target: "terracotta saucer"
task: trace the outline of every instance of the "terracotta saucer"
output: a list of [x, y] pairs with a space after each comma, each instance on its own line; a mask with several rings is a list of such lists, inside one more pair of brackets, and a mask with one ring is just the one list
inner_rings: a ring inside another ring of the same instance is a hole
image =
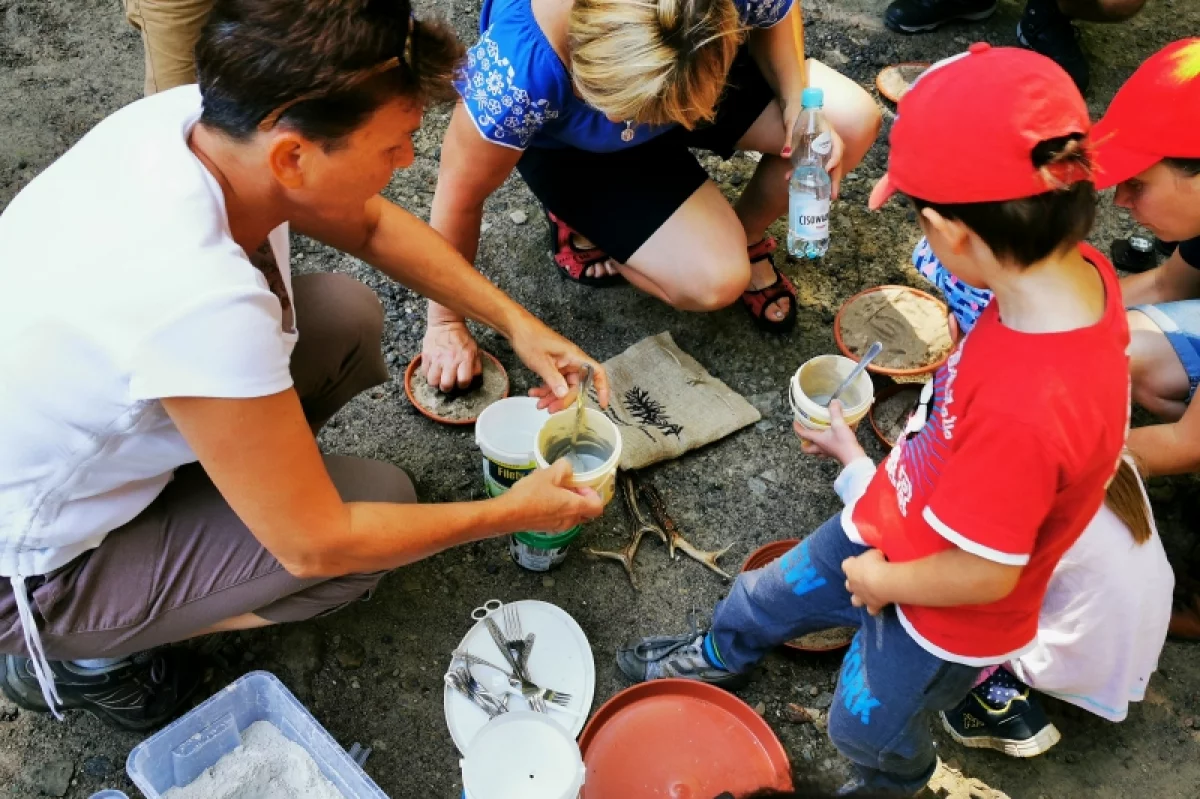
[[877, 396], [868, 413], [868, 417], [873, 431], [878, 439], [889, 449], [895, 447], [896, 441], [889, 439], [876, 417], [876, 413], [883, 403], [899, 395], [906, 394], [912, 394], [911, 398], [908, 402], [910, 413], [916, 406], [923, 388], [923, 383], [897, 383], [888, 386], [881, 390]]
[[887, 66], [876, 77], [876, 87], [880, 95], [897, 105], [920, 75], [924, 73], [932, 65], [927, 62], [906, 62], [898, 64]]
[[596, 712], [585, 728], [579, 741], [587, 772], [581, 799], [663, 799], [670, 797], [705, 799], [723, 795], [744, 796], [765, 788], [786, 791], [792, 790], [791, 768], [786, 751], [765, 720], [737, 697], [717, 687], [690, 680], [662, 679], [636, 685], [617, 694]]
[[[883, 285], [870, 288], [853, 295], [840, 307], [834, 319], [833, 330], [836, 345], [841, 353], [846, 357], [857, 362], [859, 359], [844, 342], [841, 330], [841, 322], [844, 314], [848, 308], [868, 295], [888, 290], [906, 292], [938, 307], [946, 319], [951, 345], [941, 357], [930, 363], [914, 368], [892, 368], [878, 365], [879, 359], [866, 366], [868, 372], [899, 378], [919, 377], [933, 373], [948, 360], [958, 342], [960, 334], [956, 319], [949, 311], [945, 303], [927, 292], [907, 286], [899, 285]], [[884, 341], [886, 354], [887, 341]]]
[[[422, 360], [422, 356], [418, 354], [407, 366], [404, 377], [404, 387], [408, 399], [421, 414], [434, 421], [450, 425], [473, 425], [478, 417], [478, 413], [473, 417], [465, 419], [456, 419], [439, 415], [434, 411], [424, 406], [417, 400], [413, 387], [413, 377]], [[497, 358], [490, 353], [481, 350], [480, 354], [491, 362], [500, 372], [504, 379], [504, 389], [496, 399], [503, 399], [508, 396], [510, 385], [506, 370]]]

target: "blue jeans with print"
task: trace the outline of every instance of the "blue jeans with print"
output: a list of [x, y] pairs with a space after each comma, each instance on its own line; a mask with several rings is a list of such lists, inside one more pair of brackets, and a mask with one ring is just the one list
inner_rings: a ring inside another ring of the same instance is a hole
[[979, 668], [943, 661], [921, 648], [905, 631], [892, 606], [876, 617], [852, 605], [841, 567], [843, 559], [862, 554], [867, 549], [848, 540], [836, 515], [783, 557], [764, 568], [740, 575], [727, 598], [716, 607], [710, 640], [727, 669], [744, 671], [781, 643], [804, 634], [836, 626], [852, 626], [860, 628], [843, 662], [829, 718], [829, 734], [836, 748], [855, 765], [865, 791], [910, 795], [924, 787], [937, 766], [930, 729], [930, 711], [950, 709], [967, 695], [980, 672]]

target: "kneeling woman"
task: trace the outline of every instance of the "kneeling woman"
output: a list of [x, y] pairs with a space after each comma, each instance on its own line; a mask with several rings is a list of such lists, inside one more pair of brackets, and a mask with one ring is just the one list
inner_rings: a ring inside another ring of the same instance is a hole
[[[824, 89], [826, 114], [834, 130], [830, 167], [835, 180], [859, 163], [878, 133], [881, 112], [862, 88], [817, 61], [805, 61], [793, 29], [800, 12], [798, 0], [604, 0], [485, 0], [481, 15], [481, 39], [468, 53], [467, 69], [457, 85], [462, 101], [454, 112], [441, 155], [441, 170], [432, 210], [432, 224], [471, 261], [476, 253], [484, 202], [516, 168], [548, 212], [556, 263], [568, 277], [591, 286], [625, 280], [681, 310], [716, 310], [741, 299], [756, 320], [769, 329], [787, 331], [795, 320], [795, 288], [771, 264], [775, 241], [764, 233], [786, 211], [791, 131], [800, 112], [802, 92], [807, 85]], [[478, 368], [476, 347], [459, 315], [431, 302], [424, 351], [430, 382], [446, 388], [467, 382]], [[732, 207], [689, 149], [704, 149], [727, 158], [740, 149], [763, 153], [758, 169]]]

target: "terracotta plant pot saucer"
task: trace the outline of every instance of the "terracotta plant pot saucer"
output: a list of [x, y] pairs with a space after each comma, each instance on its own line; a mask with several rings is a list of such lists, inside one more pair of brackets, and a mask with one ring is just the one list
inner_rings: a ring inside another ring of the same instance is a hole
[[847, 309], [872, 294], [887, 291], [907, 293], [920, 300], [937, 307], [945, 318], [949, 336], [950, 346], [942, 355], [933, 361], [914, 368], [898, 368], [879, 365], [888, 355], [888, 340], [882, 339], [885, 346], [884, 354], [865, 368], [871, 373], [888, 376], [894, 378], [919, 378], [932, 374], [945, 363], [953, 352], [961, 335], [956, 320], [943, 301], [924, 291], [903, 285], [881, 285], [864, 290], [850, 297], [839, 309], [834, 319], [833, 330], [836, 345], [841, 354], [855, 361], [859, 361], [859, 356], [850, 350], [843, 338], [842, 329], [842, 322]]
[[908, 414], [916, 406], [924, 386], [924, 383], [895, 383], [886, 387], [880, 391], [868, 413], [868, 417], [873, 431], [878, 439], [889, 449], [895, 447], [896, 441], [889, 438], [881, 422], [877, 417], [878, 410], [894, 398], [904, 395], [910, 395], [904, 400], [908, 406]]
[[897, 105], [920, 75], [924, 73], [932, 65], [927, 62], [905, 62], [888, 66], [881, 70], [876, 79], [876, 87], [880, 95]]
[[[474, 424], [479, 414], [487, 405], [480, 407], [476, 413], [468, 418], [455, 418], [439, 414], [436, 410], [425, 406], [417, 399], [417, 392], [414, 388], [414, 379], [423, 357], [418, 354], [409, 364], [405, 370], [404, 381], [405, 392], [409, 400], [420, 413], [430, 419], [437, 422], [450, 425], [469, 425]], [[490, 353], [481, 350], [480, 354], [484, 359], [498, 370], [503, 380], [503, 390], [491, 400], [494, 401], [508, 397], [510, 385], [507, 373], [500, 361]]]
[[[856, 631], [855, 628], [845, 627], [815, 632], [784, 643], [783, 648], [792, 652], [817, 653], [837, 651], [849, 646]], [[760, 568], [780, 558], [800, 542], [796, 539], [786, 539], [768, 543], [755, 551], [748, 557], [742, 568], [743, 572]], [[834, 634], [838, 631], [847, 631], [840, 635]]]

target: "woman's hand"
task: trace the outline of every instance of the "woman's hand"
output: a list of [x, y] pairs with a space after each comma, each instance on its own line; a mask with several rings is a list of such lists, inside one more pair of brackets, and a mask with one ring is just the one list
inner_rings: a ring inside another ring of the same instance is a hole
[[865, 607], [871, 616], [878, 615], [891, 601], [879, 593], [881, 573], [889, 566], [883, 554], [879, 549], [870, 549], [861, 555], [845, 559], [841, 565], [846, 576], [845, 588], [851, 595], [852, 604], [856, 607]]
[[571, 342], [552, 330], [529, 314], [524, 320], [512, 328], [509, 335], [511, 345], [521, 361], [544, 381], [543, 385], [530, 390], [529, 395], [539, 399], [538, 407], [554, 412], [564, 409], [574, 401], [576, 388], [579, 384], [585, 363], [593, 368], [593, 384], [600, 407], [607, 407], [609, 399], [608, 379], [604, 368]]
[[482, 369], [478, 346], [462, 320], [438, 320], [430, 318], [422, 344], [422, 364], [427, 382], [445, 392], [458, 387], [466, 387]]
[[802, 426], [798, 422], [794, 422], [794, 430], [802, 442], [801, 448], [804, 453], [835, 458], [844, 466], [865, 455], [865, 451], [858, 442], [855, 431], [845, 423], [840, 400], [833, 400], [829, 406], [831, 421], [830, 427], [820, 431], [811, 430]]
[[573, 488], [569, 485], [572, 475], [571, 465], [565, 459], [561, 459], [546, 469], [537, 470], [520, 480], [500, 499], [511, 506], [511, 517], [517, 520], [516, 529], [537, 532], [557, 533], [563, 532], [603, 514], [604, 504], [596, 491], [590, 488]]
[[[791, 98], [779, 100], [784, 127], [784, 146], [779, 156], [788, 159], [792, 158], [798, 119], [802, 110], [802, 104], [799, 95]], [[825, 167], [830, 176], [832, 185], [831, 196], [833, 200], [838, 198], [841, 183], [843, 176], [842, 161], [845, 147], [842, 138], [833, 127], [829, 125], [828, 130], [831, 141], [831, 150], [826, 160]], [[791, 169], [787, 173], [787, 180], [791, 179]]]

